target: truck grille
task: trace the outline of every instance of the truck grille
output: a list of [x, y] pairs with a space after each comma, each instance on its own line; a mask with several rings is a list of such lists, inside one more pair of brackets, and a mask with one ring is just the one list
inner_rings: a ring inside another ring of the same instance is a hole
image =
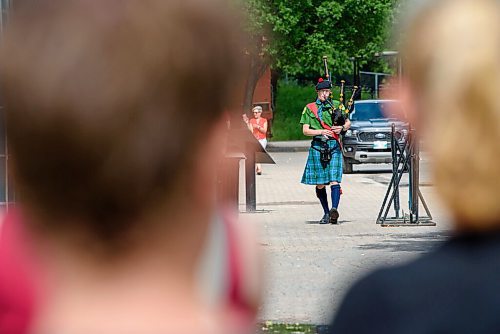
[[364, 132], [359, 134], [359, 139], [362, 141], [367, 141], [371, 142], [375, 141], [384, 140], [389, 141], [392, 135], [388, 132]]
[[[379, 141], [390, 141], [391, 137], [391, 132], [362, 132], [358, 134], [359, 138], [359, 140], [368, 142]], [[400, 139], [402, 134], [398, 131], [396, 131], [395, 134], [397, 139]]]

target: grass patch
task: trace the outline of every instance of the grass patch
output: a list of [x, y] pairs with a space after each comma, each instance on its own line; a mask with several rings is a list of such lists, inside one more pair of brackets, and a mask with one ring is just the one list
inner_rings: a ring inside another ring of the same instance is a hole
[[[306, 104], [314, 101], [316, 97], [316, 93], [313, 86], [302, 86], [291, 83], [287, 84], [279, 83], [276, 98], [276, 108], [274, 114], [272, 129], [273, 134], [272, 141], [302, 140], [309, 139], [302, 134], [302, 128], [299, 123], [302, 112]], [[338, 98], [340, 89], [339, 87], [334, 87], [332, 91], [334, 98]], [[368, 99], [372, 97], [369, 94], [362, 92], [362, 99]], [[346, 94], [347, 98], [350, 98], [351, 91], [347, 90]]]

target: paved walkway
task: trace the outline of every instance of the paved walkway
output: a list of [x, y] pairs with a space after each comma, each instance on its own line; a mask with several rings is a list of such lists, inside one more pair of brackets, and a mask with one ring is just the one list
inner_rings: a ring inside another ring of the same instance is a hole
[[[307, 154], [307, 152], [275, 152], [271, 154], [277, 165], [263, 165], [263, 175], [257, 177], [257, 213], [242, 213], [242, 218], [261, 226], [262, 237], [259, 241], [267, 256], [266, 273], [268, 279], [264, 294], [264, 304], [261, 310], [260, 319], [280, 322], [326, 324], [349, 286], [362, 274], [379, 265], [391, 265], [406, 261], [436, 246], [450, 232], [446, 217], [435, 198], [435, 192], [428, 174], [428, 163], [423, 160], [421, 178], [423, 183], [428, 185], [420, 188], [438, 225], [434, 227], [380, 227], [375, 222], [391, 176], [390, 165], [367, 165], [350, 175], [344, 175], [342, 186], [344, 191], [339, 210], [341, 214], [338, 225], [319, 225], [316, 221], [323, 215], [313, 187], [299, 184]], [[402, 208], [407, 208], [407, 180], [402, 180]], [[244, 189], [242, 184], [240, 198], [244, 199]], [[245, 210], [243, 201], [239, 209]]]

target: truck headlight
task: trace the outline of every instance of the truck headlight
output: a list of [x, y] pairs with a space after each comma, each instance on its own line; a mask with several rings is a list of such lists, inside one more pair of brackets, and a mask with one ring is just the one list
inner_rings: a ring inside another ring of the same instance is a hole
[[352, 130], [350, 129], [346, 131], [345, 136], [348, 137], [353, 137], [357, 135], [359, 131], [357, 130]]

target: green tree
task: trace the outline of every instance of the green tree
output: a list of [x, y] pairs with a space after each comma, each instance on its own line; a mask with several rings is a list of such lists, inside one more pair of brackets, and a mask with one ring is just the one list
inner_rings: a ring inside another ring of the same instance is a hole
[[341, 0], [335, 1], [327, 0], [247, 0], [244, 5], [249, 17], [249, 30], [253, 36], [265, 36], [271, 41], [259, 51], [269, 56], [266, 60], [271, 62], [274, 68], [291, 75], [314, 76], [322, 72], [322, 56], [327, 55], [334, 73], [348, 73], [352, 67], [351, 57], [357, 57], [361, 65], [373, 60], [374, 53], [383, 50], [388, 36], [388, 27], [392, 17], [392, 10], [397, 0]]
[[383, 50], [389, 35], [389, 26], [393, 19], [393, 9], [399, 0], [243, 0], [240, 4], [247, 16], [246, 29], [249, 37], [245, 53], [247, 58], [248, 70], [243, 107], [244, 113], [250, 113], [254, 90], [258, 80], [269, 65], [280, 72], [293, 76], [316, 77], [323, 72], [322, 55], [328, 56], [331, 75], [350, 73], [352, 66], [352, 57], [356, 57], [361, 67], [369, 62], [372, 66], [378, 62], [374, 58], [375, 53]]

